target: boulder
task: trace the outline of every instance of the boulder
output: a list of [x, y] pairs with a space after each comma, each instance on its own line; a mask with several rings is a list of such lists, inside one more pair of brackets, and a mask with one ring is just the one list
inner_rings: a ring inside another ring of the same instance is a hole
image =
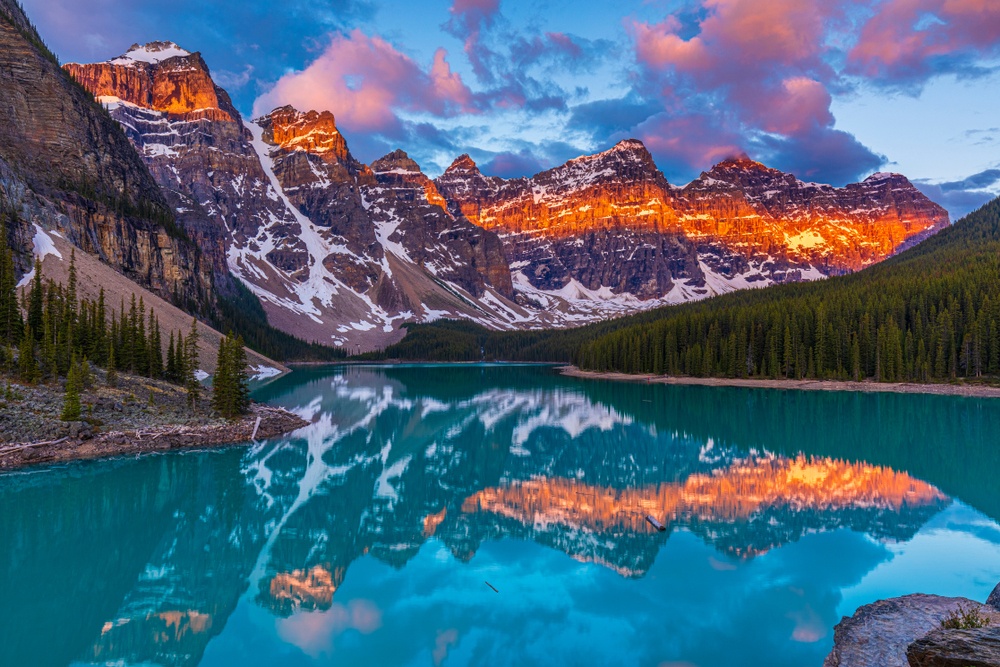
[[994, 611], [977, 602], [964, 598], [953, 598], [922, 594], [915, 594], [896, 598], [882, 600], [860, 607], [852, 617], [845, 617], [835, 628], [834, 647], [823, 663], [824, 667], [907, 667], [907, 648], [916, 640], [941, 627], [941, 621], [959, 609], [978, 609], [982, 612]]
[[984, 628], [959, 630], [953, 629], [938, 629], [915, 641], [907, 649], [906, 656], [910, 667], [1000, 667], [1000, 627], [992, 626]]
[[1000, 610], [1000, 584], [999, 583], [995, 589], [992, 592], [986, 601], [986, 605], [992, 607], [993, 609]]

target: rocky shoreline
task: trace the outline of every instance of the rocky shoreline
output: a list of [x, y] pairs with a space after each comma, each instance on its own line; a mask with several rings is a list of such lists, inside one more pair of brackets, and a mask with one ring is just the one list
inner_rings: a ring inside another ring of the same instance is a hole
[[305, 426], [308, 422], [285, 410], [260, 404], [252, 404], [250, 413], [236, 420], [227, 420], [212, 411], [205, 390], [192, 410], [184, 389], [162, 381], [121, 374], [109, 387], [105, 372], [95, 368], [92, 386], [82, 394], [83, 414], [81, 421], [63, 421], [59, 418], [62, 406], [64, 381], [40, 385], [21, 385], [0, 376], [0, 437], [0, 472], [43, 464], [184, 449], [212, 447], [251, 441], [255, 428], [257, 439], [274, 437]]
[[861, 382], [822, 380], [784, 380], [721, 378], [703, 378], [680, 376], [662, 376], [647, 374], [630, 374], [614, 372], [598, 372], [582, 370], [574, 366], [559, 367], [560, 374], [574, 378], [656, 384], [759, 388], [790, 390], [868, 392], [945, 395], [985, 398], [1000, 398], [1000, 387], [975, 384], [934, 384]]
[[195, 449], [248, 442], [252, 437], [256, 426], [256, 439], [272, 438], [305, 426], [309, 423], [294, 414], [281, 409], [255, 404], [248, 415], [236, 420], [213, 424], [161, 426], [125, 431], [111, 431], [87, 437], [65, 437], [58, 440], [0, 446], [0, 472], [43, 464], [189, 449]]

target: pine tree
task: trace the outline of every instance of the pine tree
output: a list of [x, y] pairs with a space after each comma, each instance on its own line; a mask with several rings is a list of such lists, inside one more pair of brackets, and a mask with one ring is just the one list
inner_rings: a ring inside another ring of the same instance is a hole
[[30, 384], [36, 383], [39, 378], [40, 374], [35, 354], [35, 341], [33, 332], [29, 324], [24, 330], [19, 350], [19, 373], [21, 381]]
[[117, 364], [114, 341], [109, 345], [106, 379], [107, 386], [114, 387], [117, 385]]
[[163, 375], [163, 360], [161, 344], [161, 334], [159, 325], [154, 310], [150, 309], [149, 315], [148, 336], [147, 356], [148, 360], [148, 377], [161, 378]]
[[187, 390], [189, 406], [194, 408], [197, 402], [201, 387], [200, 383], [196, 376], [199, 363], [199, 353], [198, 349], [199, 337], [199, 333], [197, 327], [197, 319], [193, 317], [190, 330], [185, 342], [184, 352], [183, 356], [184, 360], [184, 384]]
[[74, 355], [71, 362], [67, 377], [64, 399], [64, 404], [61, 419], [64, 421], [76, 421], [80, 419], [81, 413], [81, 399], [82, 381], [79, 363]]
[[177, 369], [175, 349], [174, 333], [171, 331], [168, 344], [165, 377], [168, 382], [177, 382]]
[[28, 324], [33, 332], [36, 342], [41, 340], [44, 332], [43, 321], [43, 316], [44, 302], [42, 268], [40, 260], [36, 258], [34, 269], [34, 276], [32, 280], [28, 301]]

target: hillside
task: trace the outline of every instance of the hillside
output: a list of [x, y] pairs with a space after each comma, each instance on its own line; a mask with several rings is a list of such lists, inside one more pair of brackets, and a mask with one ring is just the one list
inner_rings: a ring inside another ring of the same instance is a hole
[[403, 342], [386, 350], [387, 358], [478, 359], [482, 357], [521, 360], [571, 361], [587, 369], [700, 376], [794, 378], [873, 379], [883, 381], [935, 381], [996, 376], [1000, 369], [1000, 200], [995, 200], [937, 235], [887, 261], [858, 273], [819, 282], [787, 285], [731, 294], [698, 303], [667, 308], [570, 331], [522, 334], [494, 334], [462, 324], [446, 323], [414, 327]]

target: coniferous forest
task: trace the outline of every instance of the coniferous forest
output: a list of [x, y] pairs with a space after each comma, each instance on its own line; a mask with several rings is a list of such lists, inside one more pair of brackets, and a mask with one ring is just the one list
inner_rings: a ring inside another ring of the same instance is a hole
[[449, 322], [412, 326], [405, 340], [374, 357], [466, 361], [484, 359], [571, 362], [590, 370], [716, 377], [781, 378], [932, 382], [1000, 376], [1000, 200], [995, 200], [925, 242], [882, 263], [855, 274], [812, 283], [799, 283], [734, 293], [702, 302], [670, 307], [574, 330], [524, 333], [491, 332], [469, 323]]
[[[170, 332], [164, 357], [163, 335], [155, 310], [147, 310], [141, 296], [137, 302], [134, 293], [128, 305], [122, 300], [116, 310], [106, 304], [103, 287], [96, 301], [78, 298], [75, 253], [71, 257], [67, 285], [43, 278], [41, 263], [36, 261], [32, 278], [19, 305], [12, 253], [0, 235], [0, 369], [7, 369], [23, 383], [32, 384], [65, 378], [65, 405], [61, 418], [66, 421], [77, 421], [81, 415], [80, 393], [89, 375], [89, 363], [107, 370], [107, 383], [115, 384], [118, 371], [149, 378], [166, 380], [187, 389], [189, 402], [194, 402], [202, 388], [195, 374], [199, 362], [197, 321], [193, 319], [186, 337], [182, 331]], [[222, 342], [219, 355], [220, 373], [214, 384], [213, 405], [223, 416], [232, 418], [245, 413], [250, 404], [247, 383], [247, 360], [242, 338], [229, 335]]]

